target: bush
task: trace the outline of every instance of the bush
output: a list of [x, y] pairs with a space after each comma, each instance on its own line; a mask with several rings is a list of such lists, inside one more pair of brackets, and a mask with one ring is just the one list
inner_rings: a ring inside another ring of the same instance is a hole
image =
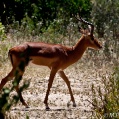
[[0, 21], [0, 40], [2, 40], [6, 39], [5, 28]]
[[118, 119], [119, 117], [119, 68], [115, 68], [115, 69], [114, 73], [110, 76], [106, 78], [107, 77], [103, 77], [102, 81], [102, 85], [98, 87], [94, 87], [96, 86], [92, 85], [92, 101], [91, 103], [93, 107], [94, 113], [93, 117], [94, 116], [97, 119], [97, 118], [100, 119]]
[[[13, 82], [11, 83], [13, 84], [11, 88], [3, 88], [2, 92], [1, 90], [0, 99], [0, 119], [2, 118], [3, 119], [5, 118], [6, 111], [10, 110], [10, 109], [13, 104], [17, 104], [17, 103], [19, 100], [19, 95], [14, 95], [11, 97], [10, 98], [10, 93], [14, 90], [15, 86], [17, 86], [19, 83], [21, 79], [16, 70], [15, 77], [15, 78]], [[25, 83], [21, 86], [19, 91], [21, 92], [25, 89], [28, 88], [30, 82], [26, 81], [27, 82], [23, 82]], [[22, 64], [23, 66], [22, 62], [20, 66], [19, 64], [19, 67], [22, 71]]]

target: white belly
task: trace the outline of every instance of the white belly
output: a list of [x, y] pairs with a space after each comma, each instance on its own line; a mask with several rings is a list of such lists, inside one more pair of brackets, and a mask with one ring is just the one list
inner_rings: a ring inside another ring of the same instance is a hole
[[49, 67], [58, 60], [56, 59], [58, 58], [48, 58], [37, 56], [38, 57], [34, 56], [31, 56], [30, 58], [32, 63], [38, 65], [49, 66]]

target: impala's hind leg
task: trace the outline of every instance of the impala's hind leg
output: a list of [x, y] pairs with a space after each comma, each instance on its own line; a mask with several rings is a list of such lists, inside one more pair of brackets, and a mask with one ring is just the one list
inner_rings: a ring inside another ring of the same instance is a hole
[[2, 80], [0, 84], [0, 92], [1, 90], [6, 83], [11, 80], [12, 80], [16, 73], [16, 71], [20, 62], [20, 60], [18, 60], [18, 59], [15, 55], [9, 54], [12, 66], [12, 69], [10, 73], [4, 78]]
[[9, 81], [13, 79], [14, 75], [14, 73], [15, 69], [13, 68], [9, 74], [4, 78], [2, 80], [0, 84], [0, 92], [1, 90], [5, 84]]
[[15, 78], [15, 80], [14, 80], [17, 84], [15, 87], [17, 93], [18, 93], [21, 103], [26, 107], [28, 107], [27, 103], [25, 101], [22, 96], [21, 90], [19, 88], [19, 84], [25, 71], [26, 63], [23, 61], [21, 61], [16, 71]]
[[18, 85], [15, 87], [17, 93], [18, 93], [21, 103], [27, 108], [28, 108], [28, 106], [24, 99], [23, 98], [23, 97]]

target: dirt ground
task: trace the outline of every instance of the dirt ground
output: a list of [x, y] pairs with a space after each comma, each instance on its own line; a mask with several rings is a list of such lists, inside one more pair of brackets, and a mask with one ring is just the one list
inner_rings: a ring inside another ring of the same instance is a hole
[[[50, 70], [46, 67], [37, 66], [32, 64], [28, 66], [24, 75], [23, 80], [30, 80], [30, 85], [27, 90], [24, 90], [22, 94], [25, 100], [31, 108], [25, 108], [20, 102], [16, 105], [12, 106], [11, 110], [7, 113], [7, 118], [12, 119], [24, 119], [28, 116], [31, 119], [89, 119], [93, 113], [92, 114], [91, 104], [86, 100], [91, 100], [91, 87], [92, 83], [96, 86], [100, 85], [102, 76], [107, 75], [107, 71], [109, 72], [108, 68], [102, 65], [98, 66], [93, 66], [93, 63], [86, 62], [86, 65], [85, 63], [81, 61], [71, 66], [65, 70], [65, 73], [68, 77], [70, 81], [75, 100], [77, 105], [76, 107], [73, 107], [71, 102], [70, 101], [70, 97], [69, 93], [68, 88], [64, 81], [57, 74], [56, 76], [51, 89], [49, 97], [49, 105], [51, 109], [51, 110], [47, 111], [46, 112], [45, 107], [44, 103], [43, 103], [47, 88], [49, 73], [50, 75]], [[10, 62], [0, 69], [0, 73], [3, 75], [0, 78], [4, 77], [10, 70], [11, 68]], [[11, 86], [11, 82], [8, 82], [7, 86]], [[14, 90], [11, 95], [16, 93]]]

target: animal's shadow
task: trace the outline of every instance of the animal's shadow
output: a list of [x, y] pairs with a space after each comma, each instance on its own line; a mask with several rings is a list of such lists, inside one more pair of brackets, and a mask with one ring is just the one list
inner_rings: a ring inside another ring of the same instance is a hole
[[10, 110], [15, 111], [39, 111], [37, 110], [44, 111], [71, 111], [73, 109], [75, 108], [65, 108], [61, 107], [59, 108], [55, 108], [53, 107], [49, 109], [41, 108], [30, 107], [26, 108], [19, 108], [17, 107]]

